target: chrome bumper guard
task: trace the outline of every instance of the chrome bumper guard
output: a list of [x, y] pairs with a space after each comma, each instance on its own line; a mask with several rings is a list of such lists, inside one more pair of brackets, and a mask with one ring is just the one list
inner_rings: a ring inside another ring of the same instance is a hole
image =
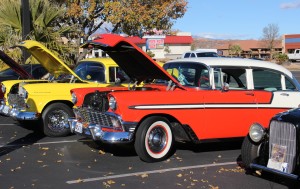
[[108, 127], [101, 126], [97, 124], [90, 124], [86, 127], [82, 127], [81, 133], [77, 131], [76, 127], [81, 124], [77, 119], [73, 118], [69, 118], [68, 121], [71, 132], [76, 134], [78, 135], [82, 135], [91, 138], [95, 141], [100, 141], [104, 143], [128, 143], [132, 141], [133, 141], [133, 132], [121, 131], [120, 133], [119, 131], [113, 132], [105, 131], [101, 129], [106, 128]]
[[16, 120], [38, 120], [39, 118], [39, 114], [35, 112], [27, 112], [19, 111], [19, 110], [15, 108], [11, 108], [11, 107], [4, 104], [1, 104], [0, 107], [0, 114], [2, 115], [9, 116]]
[[255, 164], [251, 163], [250, 166], [250, 168], [255, 169], [257, 169], [272, 173], [284, 177], [295, 180], [300, 180], [300, 177], [297, 175], [289, 173], [286, 173], [275, 169], [269, 168], [268, 167], [257, 164]]
[[5, 104], [2, 100], [0, 106], [0, 115], [9, 115], [10, 109], [10, 107], [6, 105]]

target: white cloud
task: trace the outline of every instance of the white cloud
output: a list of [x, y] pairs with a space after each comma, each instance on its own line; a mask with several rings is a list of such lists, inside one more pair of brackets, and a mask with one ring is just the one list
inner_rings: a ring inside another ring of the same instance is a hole
[[280, 6], [281, 9], [289, 9], [300, 8], [300, 1], [295, 1], [297, 2], [284, 3], [283, 2]]
[[197, 34], [193, 34], [193, 36], [204, 38], [215, 39], [233, 39], [231, 40], [236, 39], [249, 39], [249, 35], [237, 34], [225, 34], [209, 33], [199, 33]]

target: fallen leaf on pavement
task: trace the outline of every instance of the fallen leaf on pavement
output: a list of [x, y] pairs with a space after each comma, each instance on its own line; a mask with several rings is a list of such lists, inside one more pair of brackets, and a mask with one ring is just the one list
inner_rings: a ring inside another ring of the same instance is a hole
[[182, 177], [183, 175], [182, 174], [178, 174], [177, 177]]
[[148, 177], [148, 174], [142, 174], [141, 177], [144, 178]]

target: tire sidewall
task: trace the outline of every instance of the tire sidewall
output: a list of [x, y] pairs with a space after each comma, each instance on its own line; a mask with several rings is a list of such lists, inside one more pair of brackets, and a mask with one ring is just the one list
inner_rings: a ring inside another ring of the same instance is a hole
[[244, 139], [243, 144], [242, 142], [241, 155], [243, 164], [245, 167], [246, 168], [250, 168], [250, 164], [256, 162], [258, 157], [259, 157], [259, 148], [261, 144], [262, 143], [256, 143], [251, 140], [248, 134]]
[[43, 130], [44, 134], [50, 137], [61, 137], [69, 135], [71, 133], [69, 128], [65, 128], [58, 132], [53, 130], [52, 129], [48, 127], [49, 120], [48, 119], [48, 115], [54, 111], [58, 110], [62, 110], [68, 114], [70, 118], [71, 117], [75, 115], [74, 114], [71, 108], [65, 104], [61, 103], [54, 103], [50, 105], [49, 105], [42, 114]]
[[[150, 117], [145, 119], [140, 125], [137, 130], [135, 144], [134, 144], [136, 152], [140, 158], [141, 159], [146, 162], [155, 162], [162, 161], [168, 158], [172, 152], [172, 151], [174, 144], [174, 139], [172, 130], [170, 122], [165, 118], [158, 116], [153, 116], [155, 117]], [[148, 145], [147, 142], [149, 137], [149, 133], [156, 127], [158, 127], [162, 128], [165, 132], [167, 136], [167, 143], [163, 150], [164, 151], [158, 152], [160, 153], [155, 153], [150, 150]]]
[[[156, 159], [160, 159], [166, 156], [169, 152], [171, 148], [173, 141], [172, 133], [171, 129], [168, 124], [164, 121], [155, 121], [157, 122], [153, 122], [149, 127], [146, 133], [144, 142], [145, 148], [150, 157]], [[150, 150], [147, 140], [148, 142], [150, 132], [157, 127], [158, 127], [164, 130], [164, 132], [166, 135], [166, 145], [161, 152], [157, 153], [154, 152]]]

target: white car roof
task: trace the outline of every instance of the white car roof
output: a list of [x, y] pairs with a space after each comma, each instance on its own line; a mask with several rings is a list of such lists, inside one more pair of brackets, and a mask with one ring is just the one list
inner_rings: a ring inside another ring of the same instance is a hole
[[291, 78], [293, 77], [292, 73], [288, 70], [282, 66], [279, 65], [275, 63], [259, 60], [250, 59], [242, 58], [233, 58], [215, 57], [200, 57], [196, 58], [185, 58], [169, 61], [166, 63], [183, 62], [195, 62], [202, 63], [210, 67], [215, 66], [228, 66], [247, 67], [254, 67], [271, 69], [280, 71]]

